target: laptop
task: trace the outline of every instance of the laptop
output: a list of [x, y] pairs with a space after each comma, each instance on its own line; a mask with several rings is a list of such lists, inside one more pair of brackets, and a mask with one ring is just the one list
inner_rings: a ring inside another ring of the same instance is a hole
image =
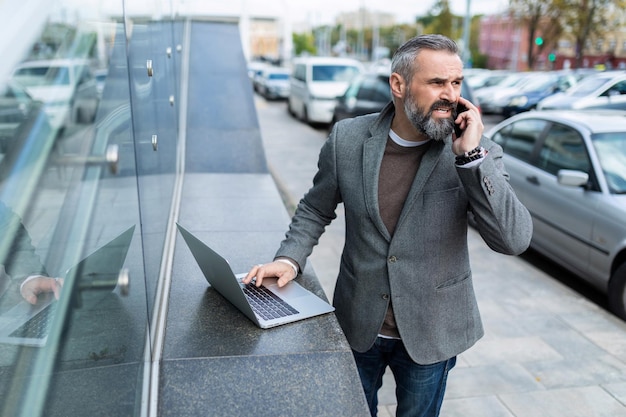
[[[57, 302], [52, 292], [38, 295], [38, 302], [34, 305], [22, 300], [0, 316], [0, 343], [13, 344], [29, 346], [44, 346], [47, 340], [49, 324], [54, 315]], [[113, 240], [98, 249], [66, 271], [65, 277], [75, 274], [75, 283], [77, 290], [82, 286], [88, 287], [93, 282], [111, 281], [110, 290], [114, 289], [117, 277], [124, 263], [134, 231], [135, 226], [132, 226]]]
[[177, 224], [179, 230], [209, 284], [260, 328], [265, 329], [270, 328], [324, 314], [334, 311], [334, 307], [310, 291], [293, 281], [282, 287], [278, 287], [276, 278], [264, 278], [262, 287], [258, 287], [251, 283], [246, 285], [241, 282], [246, 274], [235, 274], [226, 260], [181, 226]]

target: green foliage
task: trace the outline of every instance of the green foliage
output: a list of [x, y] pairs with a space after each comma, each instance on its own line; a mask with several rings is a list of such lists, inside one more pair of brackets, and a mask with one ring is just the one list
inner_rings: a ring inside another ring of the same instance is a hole
[[300, 34], [296, 33], [292, 33], [292, 38], [293, 46], [295, 55], [298, 56], [303, 54], [307, 54], [316, 55], [315, 38], [309, 33], [304, 33]]
[[[419, 34], [426, 33], [439, 33], [456, 40], [462, 39], [463, 33], [464, 16], [456, 16], [451, 12], [449, 0], [437, 0], [427, 15], [416, 17], [416, 24], [403, 24], [379, 28], [379, 45], [389, 48], [391, 56], [399, 46], [409, 39]], [[478, 41], [480, 30], [480, 15], [472, 17], [470, 25], [470, 50], [474, 66], [483, 65], [486, 59], [478, 54]], [[309, 34], [293, 34], [294, 55], [299, 55], [305, 52], [312, 54], [316, 53], [314, 36]], [[356, 51], [359, 38], [359, 30], [354, 29], [346, 31], [344, 36], [351, 52]], [[336, 45], [341, 38], [342, 29], [339, 24], [331, 28], [330, 35], [331, 45]], [[363, 39], [367, 50], [371, 51], [373, 38], [372, 28], [366, 28], [363, 33]], [[316, 33], [316, 27], [312, 32]]]
[[444, 35], [454, 39], [459, 38], [460, 32], [462, 29], [462, 21], [459, 27], [459, 19], [452, 14], [448, 0], [437, 0], [433, 8], [429, 13], [433, 16], [433, 18], [428, 26], [425, 26], [425, 33], [436, 33]]
[[488, 56], [484, 54], [480, 54], [477, 50], [471, 50], [472, 67], [475, 68], [487, 68], [488, 60]]

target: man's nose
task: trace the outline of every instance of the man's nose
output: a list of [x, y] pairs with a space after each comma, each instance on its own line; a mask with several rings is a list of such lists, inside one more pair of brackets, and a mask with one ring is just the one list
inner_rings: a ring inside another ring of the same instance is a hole
[[447, 84], [446, 84], [444, 89], [442, 93], [442, 97], [441, 98], [446, 100], [450, 102], [455, 102], [458, 100], [459, 92], [458, 94], [458, 89], [451, 83]]

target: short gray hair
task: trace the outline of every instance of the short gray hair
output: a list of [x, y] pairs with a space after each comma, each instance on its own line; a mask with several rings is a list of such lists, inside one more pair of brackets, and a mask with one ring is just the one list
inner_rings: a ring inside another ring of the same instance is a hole
[[422, 50], [446, 51], [452, 54], [459, 54], [459, 50], [457, 44], [451, 39], [445, 36], [437, 34], [428, 34], [426, 35], [419, 35], [409, 40], [399, 47], [393, 56], [391, 64], [391, 71], [400, 74], [407, 83], [410, 83], [413, 75], [417, 68], [415, 68], [415, 59]]

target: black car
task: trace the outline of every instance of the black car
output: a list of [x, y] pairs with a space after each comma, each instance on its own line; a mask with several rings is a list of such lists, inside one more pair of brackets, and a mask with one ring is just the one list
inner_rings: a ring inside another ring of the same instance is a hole
[[[337, 103], [334, 110], [333, 117], [330, 125], [331, 129], [335, 122], [345, 119], [371, 113], [379, 112], [385, 105], [391, 101], [391, 95], [389, 83], [389, 74], [373, 73], [366, 73], [360, 75], [353, 80], [344, 94], [337, 99]], [[468, 83], [464, 82], [462, 86], [461, 96], [467, 98], [480, 109], [480, 105]]]
[[366, 114], [373, 113], [380, 111], [385, 105], [391, 101], [391, 96], [389, 82], [389, 74], [377, 74], [367, 73], [359, 76], [353, 80], [344, 94], [338, 98], [334, 111], [331, 125], [341, 120]]

